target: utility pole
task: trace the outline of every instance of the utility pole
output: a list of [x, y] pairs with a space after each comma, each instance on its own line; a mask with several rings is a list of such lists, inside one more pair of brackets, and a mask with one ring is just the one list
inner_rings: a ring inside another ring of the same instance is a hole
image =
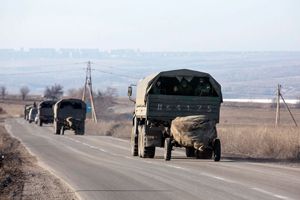
[[280, 102], [281, 90], [281, 86], [282, 85], [278, 84], [277, 91], [277, 98], [276, 100], [277, 104], [276, 109], [276, 113], [275, 126], [277, 127], [279, 125], [280, 117]]
[[277, 128], [280, 122], [280, 98], [281, 98], [287, 109], [296, 127], [298, 127], [297, 123], [291, 111], [282, 94], [281, 93], [281, 86], [282, 85], [278, 84], [277, 91], [277, 101], [276, 114], [276, 118], [275, 125]]
[[94, 101], [92, 86], [91, 69], [91, 63], [92, 62], [88, 61], [86, 71], [86, 77], [84, 86], [83, 90], [82, 101], [85, 101], [87, 99], [86, 96], [87, 91], [89, 96], [88, 100], [89, 99], [91, 106], [91, 110], [92, 118], [95, 123], [97, 123], [97, 118], [95, 110]]
[[282, 95], [280, 95], [285, 105], [288, 110], [291, 117], [296, 127], [298, 127], [298, 126], [294, 117], [288, 105], [285, 101], [285, 100]]

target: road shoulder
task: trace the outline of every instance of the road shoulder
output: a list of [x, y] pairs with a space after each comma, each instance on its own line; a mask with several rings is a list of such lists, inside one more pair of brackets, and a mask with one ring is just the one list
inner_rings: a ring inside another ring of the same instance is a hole
[[4, 127], [4, 119], [0, 118], [0, 153], [3, 158], [1, 159], [0, 176], [0, 193], [1, 199], [56, 199], [75, 200], [79, 199], [73, 190], [68, 187], [67, 184], [52, 174], [47, 170], [40, 166], [36, 158], [28, 152], [21, 142], [9, 134]]

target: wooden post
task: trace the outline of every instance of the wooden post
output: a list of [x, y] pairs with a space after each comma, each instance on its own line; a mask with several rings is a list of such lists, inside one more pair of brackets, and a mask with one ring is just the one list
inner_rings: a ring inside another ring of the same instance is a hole
[[88, 90], [90, 105], [91, 103], [91, 112], [92, 118], [95, 123], [97, 123], [97, 118], [94, 104], [94, 100], [92, 86], [91, 70], [91, 63], [92, 62], [88, 61], [86, 71], [86, 78], [84, 87], [83, 92], [82, 99], [84, 102], [87, 98], [86, 97], [87, 90]]
[[276, 112], [275, 127], [279, 127], [278, 126], [280, 122], [280, 102], [281, 90], [281, 86], [282, 85], [278, 84], [277, 91], [277, 96], [276, 103], [277, 101]]

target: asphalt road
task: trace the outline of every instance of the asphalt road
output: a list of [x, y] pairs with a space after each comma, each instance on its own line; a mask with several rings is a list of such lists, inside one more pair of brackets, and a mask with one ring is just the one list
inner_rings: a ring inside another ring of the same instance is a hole
[[6, 127], [11, 134], [21, 140], [26, 147], [38, 158], [39, 162], [70, 185], [77, 194], [83, 199], [95, 199], [99, 200], [111, 199], [133, 200], [140, 199], [145, 200], [166, 199], [179, 200], [212, 199], [254, 199], [258, 200], [269, 199], [300, 199], [300, 168], [290, 167], [277, 164], [267, 164], [225, 160], [218, 162], [207, 160], [188, 159], [184, 156], [184, 152], [177, 149], [173, 152], [173, 157], [171, 161], [167, 162], [163, 160], [163, 151], [158, 149], [155, 159], [143, 159], [130, 156], [129, 141], [103, 136], [75, 136], [72, 131], [67, 131], [65, 135], [54, 135], [52, 126], [40, 127], [34, 124], [30, 124], [22, 119], [6, 119]]

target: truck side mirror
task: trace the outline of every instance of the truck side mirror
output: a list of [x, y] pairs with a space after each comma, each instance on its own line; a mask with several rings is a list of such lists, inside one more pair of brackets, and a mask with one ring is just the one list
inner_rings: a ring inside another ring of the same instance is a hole
[[130, 85], [128, 88], [128, 96], [131, 97], [132, 95], [132, 87]]

